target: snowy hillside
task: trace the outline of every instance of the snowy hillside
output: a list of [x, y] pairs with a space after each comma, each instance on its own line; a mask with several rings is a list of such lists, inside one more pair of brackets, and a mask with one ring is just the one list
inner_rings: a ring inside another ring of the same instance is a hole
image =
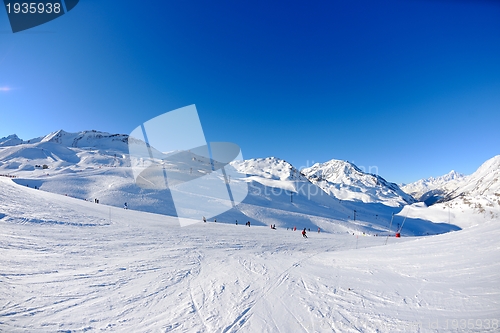
[[340, 200], [355, 201], [360, 201], [366, 203], [381, 203], [388, 206], [394, 207], [398, 207], [416, 202], [411, 196], [401, 190], [396, 184], [388, 182], [383, 178], [377, 175], [369, 174], [362, 171], [356, 166], [350, 162], [333, 159], [324, 163], [316, 163], [311, 167], [300, 170], [309, 180], [317, 185], [327, 193]]
[[12, 146], [15, 145], [22, 144], [23, 142], [17, 135], [13, 134], [6, 137], [0, 138], [0, 147]]
[[235, 161], [230, 164], [240, 173], [248, 175], [248, 179], [255, 181], [269, 187], [281, 188], [293, 192], [298, 192], [301, 184], [308, 183], [308, 179], [303, 176], [298, 170], [286, 161], [273, 157], [269, 157], [267, 158], [253, 159], [241, 161]]
[[456, 188], [447, 195], [446, 199], [449, 199], [460, 196], [466, 196], [470, 197], [500, 195], [500, 154], [483, 163], [478, 169], [478, 170], [469, 176], [465, 177], [459, 182], [457, 183]]
[[[483, 163], [473, 174], [450, 181], [444, 184], [443, 187], [434, 189], [434, 193], [441, 191], [439, 195], [441, 199], [438, 203], [428, 207], [417, 205], [411, 206], [409, 212], [408, 216], [433, 221], [444, 221], [464, 228], [493, 219], [500, 218], [500, 154]], [[401, 215], [408, 213], [401, 211]]]
[[[141, 159], [130, 161], [127, 144], [128, 136], [92, 131], [73, 133], [58, 131], [44, 137], [24, 141], [13, 135], [3, 139], [0, 151], [0, 332], [166, 331], [174, 332], [457, 332], [466, 323], [467, 332], [498, 332], [500, 251], [496, 241], [500, 235], [499, 155], [488, 161], [472, 175], [464, 178], [446, 202], [427, 207], [380, 177], [364, 173], [352, 164], [335, 160], [300, 171], [286, 161], [273, 157], [232, 162], [231, 181], [248, 185], [248, 195], [242, 203], [206, 222], [180, 228], [170, 190], [163, 180], [150, 188], [137, 186], [131, 164], [143, 166]], [[162, 162], [160, 170], [174, 180], [193, 179], [209, 174], [212, 162], [189, 151], [166, 154], [154, 151]], [[299, 234], [302, 228], [310, 229], [307, 240]], [[202, 217], [206, 210], [201, 204], [195, 213]], [[395, 230], [401, 230], [402, 238], [393, 237]], [[213, 198], [205, 204], [219, 204]], [[130, 209], [122, 209], [125, 201]], [[409, 236], [438, 235], [414, 238]], [[151, 169], [144, 167], [140, 174]]]
[[[14, 182], [22, 185], [90, 201], [97, 199], [103, 204], [121, 207], [126, 203], [131, 209], [173, 216], [177, 215], [170, 189], [164, 185], [163, 170], [168, 174], [169, 183], [203, 176], [210, 172], [210, 162], [189, 152], [165, 154], [154, 152], [166, 160], [157, 166], [161, 181], [153, 181], [151, 186], [138, 186], [135, 179], [143, 180], [132, 172], [131, 163], [140, 171], [151, 172], [141, 159], [130, 160], [127, 149], [127, 136], [91, 131], [72, 133], [58, 131], [43, 137], [27, 141], [14, 146], [0, 147], [0, 174], [15, 176]], [[371, 234], [384, 234], [395, 231], [390, 224], [392, 214], [401, 211], [400, 202], [405, 202], [391, 190], [393, 185], [378, 177], [367, 175], [360, 175], [380, 184], [364, 191], [372, 202], [364, 202], [360, 200], [340, 200], [328, 194], [285, 161], [275, 158], [245, 160], [231, 163], [235, 170], [231, 177], [231, 182], [247, 182], [249, 195], [237, 206], [212, 218], [225, 223], [248, 222], [258, 225], [275, 225], [282, 228], [305, 227], [315, 230], [319, 227], [328, 232], [365, 232]], [[459, 229], [443, 221], [431, 222], [418, 219], [408, 221], [407, 226], [403, 231], [403, 235], [416, 235], [437, 234]], [[341, 184], [342, 192], [354, 198], [364, 180], [360, 180], [356, 171]], [[193, 215], [206, 216], [211, 207], [199, 205]], [[354, 187], [353, 178], [359, 187]], [[382, 200], [377, 200], [377, 195], [381, 196]]]
[[306, 240], [296, 231], [255, 226], [201, 223], [181, 228], [176, 218], [97, 204], [18, 185], [8, 178], [0, 176], [0, 332], [7, 332], [261, 332], [458, 332], [487, 333], [498, 332], [500, 305], [500, 249], [498, 245], [500, 220], [486, 221], [474, 227], [437, 236], [416, 238], [371, 237], [358, 233], [309, 233]]
[[111, 134], [94, 130], [90, 131], [84, 131], [77, 133], [69, 133], [62, 130], [59, 130], [48, 135], [41, 139], [41, 142], [49, 142], [58, 143], [66, 147], [85, 148], [100, 148], [116, 150], [124, 153], [128, 152], [128, 135], [122, 134]]

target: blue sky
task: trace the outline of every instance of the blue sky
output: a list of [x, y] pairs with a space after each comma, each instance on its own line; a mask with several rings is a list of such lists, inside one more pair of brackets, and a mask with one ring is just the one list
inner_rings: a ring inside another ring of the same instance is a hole
[[241, 146], [244, 158], [277, 156], [299, 167], [335, 158], [351, 161], [394, 182], [409, 182], [446, 173], [452, 169], [469, 174], [487, 159], [500, 153], [500, 3], [496, 1], [439, 0], [349, 1], [110, 1], [82, 0], [71, 12], [41, 26], [15, 34], [11, 32], [6, 13], [0, 9], [0, 137], [15, 133], [26, 140], [60, 129], [72, 132], [89, 129], [126, 134], [145, 121], [170, 110], [196, 103], [207, 141], [230, 141]]

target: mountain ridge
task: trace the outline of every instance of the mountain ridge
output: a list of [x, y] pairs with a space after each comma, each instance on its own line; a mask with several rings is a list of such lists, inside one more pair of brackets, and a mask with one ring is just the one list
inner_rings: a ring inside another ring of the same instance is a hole
[[[334, 159], [323, 163], [318, 163], [309, 168], [299, 170], [286, 161], [276, 157], [268, 157], [234, 161], [229, 164], [242, 176], [231, 176], [231, 181], [246, 182], [249, 188], [249, 193], [246, 199], [236, 207], [216, 218], [220, 221], [251, 220], [256, 223], [290, 227], [302, 224], [315, 228], [319, 225], [326, 230], [335, 224], [332, 230], [362, 230], [372, 234], [388, 232], [392, 215], [400, 212], [402, 208], [414, 203], [415, 199], [401, 190], [396, 184], [387, 181], [379, 175], [365, 173], [353, 163]], [[127, 144], [128, 135], [93, 131], [70, 133], [60, 130], [39, 138], [23, 141], [13, 134], [2, 142], [10, 141], [18, 145], [0, 146], [0, 174], [15, 176], [18, 184], [38, 188], [50, 192], [69, 195], [82, 199], [100, 198], [102, 203], [120, 207], [126, 202], [134, 209], [175, 216], [176, 212], [169, 189], [163, 185], [161, 190], [139, 188], [135, 181]], [[468, 187], [469, 196], [498, 193], [491, 190], [497, 182], [497, 176], [491, 178], [490, 168], [499, 167], [499, 159], [493, 159], [482, 168]], [[445, 220], [436, 220], [431, 223], [429, 219], [416, 218], [405, 223], [407, 235], [417, 235], [447, 232], [455, 229]], [[168, 161], [168, 155], [161, 155], [166, 157], [164, 169], [181, 179], [208, 172], [189, 157], [185, 164]], [[467, 199], [476, 209], [475, 213], [482, 213], [481, 209], [487, 202], [477, 202]], [[462, 197], [461, 192], [455, 191], [453, 197]], [[139, 158], [136, 162], [140, 166], [143, 162]], [[443, 223], [439, 227], [434, 223]]]
[[323, 163], [317, 163], [310, 167], [302, 169], [301, 172], [310, 180], [321, 188], [327, 193], [341, 200], [347, 200], [351, 199], [367, 203], [380, 201], [385, 204], [391, 206], [400, 206], [417, 202], [412, 196], [402, 191], [397, 184], [389, 182], [382, 177], [374, 174], [366, 173], [352, 163], [347, 161], [333, 159]]

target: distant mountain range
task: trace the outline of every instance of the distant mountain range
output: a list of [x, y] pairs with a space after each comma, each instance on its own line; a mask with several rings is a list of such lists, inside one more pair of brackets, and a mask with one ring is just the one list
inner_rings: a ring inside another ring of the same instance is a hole
[[459, 197], [471, 197], [498, 196], [500, 200], [500, 154], [484, 162], [473, 174], [466, 176], [452, 170], [449, 174], [434, 178], [423, 179], [413, 183], [402, 186], [403, 190], [418, 200], [424, 202], [429, 206], [437, 202], [446, 202]]
[[465, 176], [453, 170], [445, 175], [434, 178], [434, 177], [419, 180], [413, 183], [407, 184], [402, 186], [401, 189], [415, 198], [416, 200], [424, 202], [429, 205], [433, 204], [439, 200], [443, 199], [446, 194], [450, 189], [455, 187]]
[[122, 134], [111, 134], [93, 130], [74, 133], [65, 132], [64, 130], [59, 130], [44, 136], [35, 138], [25, 141], [21, 139], [15, 134], [0, 139], [0, 147], [16, 146], [22, 144], [33, 144], [45, 142], [57, 143], [67, 147], [80, 148], [98, 148], [115, 149], [125, 153], [128, 152], [128, 135]]

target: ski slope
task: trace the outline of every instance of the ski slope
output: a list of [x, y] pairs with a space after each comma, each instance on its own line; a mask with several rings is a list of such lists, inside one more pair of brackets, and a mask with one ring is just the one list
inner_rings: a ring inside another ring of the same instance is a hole
[[[333, 160], [313, 170], [336, 178], [329, 178], [328, 186], [338, 188], [335, 195], [315, 181], [310, 179], [286, 161], [273, 157], [240, 161], [234, 161], [230, 164], [235, 170], [233, 182], [245, 182], [248, 187], [248, 195], [241, 204], [228, 211], [208, 218], [228, 223], [249, 221], [255, 225], [275, 225], [282, 228], [305, 227], [315, 230], [319, 227], [328, 232], [363, 232], [375, 235], [394, 233], [395, 229], [390, 225], [392, 214], [401, 211], [402, 205], [414, 201], [394, 184], [386, 182], [383, 178], [366, 174], [347, 162]], [[36, 187], [42, 190], [91, 201], [97, 199], [103, 204], [120, 207], [126, 203], [131, 209], [173, 216], [177, 214], [169, 187], [155, 186], [164, 182], [163, 178], [151, 188], [137, 186], [132, 166], [141, 168], [145, 167], [139, 158], [131, 160], [128, 151], [128, 136], [95, 131], [84, 131], [77, 133], [70, 133], [60, 130], [39, 138], [24, 141], [13, 135], [0, 140], [0, 174], [15, 176], [14, 182], [24, 186]], [[157, 152], [154, 154], [163, 155], [170, 161], [159, 167], [164, 167], [170, 182], [174, 179], [189, 179], [207, 174], [211, 168], [209, 161], [187, 152], [167, 155]], [[444, 221], [430, 221], [423, 219], [414, 219], [410, 217], [401, 234], [413, 236], [443, 233], [461, 229]], [[206, 215], [210, 207], [199, 205], [196, 212], [200, 217]], [[360, 200], [360, 196], [369, 196], [370, 200]]]
[[181, 228], [175, 218], [103, 205], [18, 185], [8, 178], [0, 177], [0, 332], [347, 332], [497, 332], [500, 315], [500, 274], [499, 219], [486, 221], [459, 231], [428, 237], [387, 238], [348, 233], [318, 233], [312, 230], [304, 240], [299, 232], [280, 228], [273, 230], [268, 227], [237, 225], [208, 222]]

